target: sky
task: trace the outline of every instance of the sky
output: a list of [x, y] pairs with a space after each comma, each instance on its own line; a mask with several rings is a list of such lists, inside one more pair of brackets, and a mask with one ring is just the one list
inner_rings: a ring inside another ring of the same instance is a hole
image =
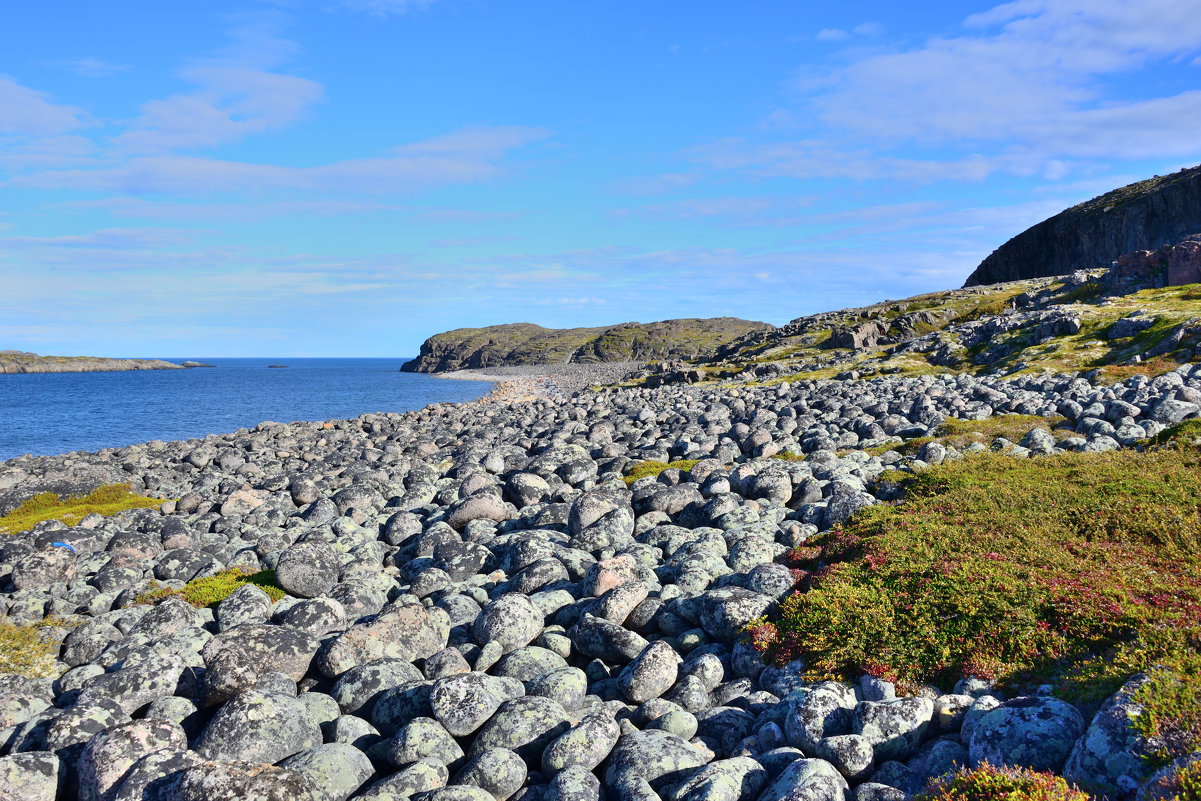
[[440, 330], [525, 321], [556, 328], [725, 315], [783, 324], [797, 316], [959, 286], [986, 255], [1025, 227], [1116, 186], [1201, 163], [1201, 0], [1037, 0], [904, 3], [848, 0], [835, 4], [715, 0], [569, 0], [181, 0], [170, 2], [51, 0], [6, 8], [0, 43], [0, 347], [64, 356], [405, 356]]

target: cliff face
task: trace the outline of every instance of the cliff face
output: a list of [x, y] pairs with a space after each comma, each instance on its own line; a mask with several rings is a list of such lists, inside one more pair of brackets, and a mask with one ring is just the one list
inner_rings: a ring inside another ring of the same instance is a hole
[[33, 373], [91, 372], [183, 369], [187, 366], [161, 360], [139, 359], [115, 359], [92, 357], [65, 357], [43, 356], [28, 352], [9, 350], [0, 351], [0, 374]]
[[433, 336], [422, 344], [419, 357], [402, 366], [402, 371], [430, 373], [472, 368], [533, 364], [614, 362], [696, 358], [751, 331], [773, 329], [769, 324], [725, 317], [708, 319], [679, 319], [646, 324], [628, 323], [607, 327], [564, 329], [548, 329], [528, 323], [509, 324], [476, 329], [458, 329]]
[[964, 286], [970, 286], [1065, 274], [1078, 270], [1107, 267], [1121, 255], [1138, 250], [1152, 250], [1201, 232], [1201, 170], [1200, 166], [1126, 186], [1066, 210], [1012, 238], [986, 258], [969, 277]]

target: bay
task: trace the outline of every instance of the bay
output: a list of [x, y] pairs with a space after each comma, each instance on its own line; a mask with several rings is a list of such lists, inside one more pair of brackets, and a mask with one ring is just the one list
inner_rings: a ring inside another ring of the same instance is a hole
[[173, 441], [252, 427], [263, 421], [290, 422], [352, 418], [371, 412], [400, 412], [418, 409], [435, 402], [460, 402], [480, 398], [492, 387], [488, 382], [445, 380], [422, 374], [398, 372], [404, 358], [325, 359], [160, 357], [176, 363], [188, 360], [210, 363], [215, 366], [182, 370], [0, 375], [0, 461], [27, 453], [42, 455], [125, 446], [154, 439]]

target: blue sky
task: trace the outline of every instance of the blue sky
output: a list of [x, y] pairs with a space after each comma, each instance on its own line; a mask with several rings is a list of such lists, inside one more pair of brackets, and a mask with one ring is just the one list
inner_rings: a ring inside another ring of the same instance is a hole
[[783, 323], [803, 314], [958, 286], [981, 259], [1015, 233], [1073, 203], [1126, 183], [1201, 162], [1201, 0], [1033, 0], [906, 4], [848, 0], [821, 10], [800, 2], [526, 2], [518, 0], [359, 0], [151, 3], [114, 1], [14, 5], [0, 35], [0, 346], [53, 354], [220, 356], [393, 356], [414, 354], [424, 337], [451, 328], [523, 321], [555, 327], [726, 315]]

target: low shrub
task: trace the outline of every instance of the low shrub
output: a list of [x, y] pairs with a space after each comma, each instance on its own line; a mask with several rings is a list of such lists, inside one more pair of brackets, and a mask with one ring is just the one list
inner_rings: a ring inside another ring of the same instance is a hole
[[629, 485], [641, 478], [652, 476], [657, 476], [665, 470], [671, 468], [686, 472], [690, 471], [700, 460], [696, 459], [687, 459], [683, 460], [677, 460], [669, 463], [653, 460], [638, 462], [627, 468], [624, 482]]
[[1133, 699], [1143, 710], [1134, 722], [1135, 727], [1153, 744], [1148, 761], [1155, 766], [1164, 765], [1178, 757], [1201, 751], [1201, 654], [1189, 654], [1169, 665], [1158, 665], [1149, 672], [1149, 680], [1139, 688]]
[[0, 519], [0, 533], [15, 533], [32, 529], [37, 523], [48, 520], [59, 520], [67, 525], [75, 525], [91, 512], [107, 516], [133, 508], [155, 508], [164, 503], [162, 499], [148, 498], [131, 492], [129, 484], [113, 484], [100, 487], [85, 496], [72, 496], [64, 499], [53, 493], [41, 493], [26, 501], [19, 507]]
[[803, 590], [783, 599], [776, 617], [758, 622], [748, 633], [761, 650], [777, 664], [803, 657], [812, 675], [875, 675], [905, 684], [937, 683], [948, 686], [963, 675], [991, 678], [1016, 690], [1051, 681], [1068, 699], [1091, 702], [1113, 693], [1132, 673], [1160, 664], [1176, 669], [1201, 648], [1201, 457], [1197, 449], [1164, 448], [1141, 453], [1127, 450], [1101, 454], [1070, 453], [1032, 461], [987, 453], [943, 464], [901, 480], [905, 503], [868, 507], [841, 526], [813, 537], [784, 561], [800, 572]]
[[1165, 775], [1154, 779], [1140, 791], [1139, 796], [1147, 801], [1201, 801], [1201, 754], [1185, 763], [1167, 771]]
[[180, 589], [156, 588], [138, 596], [137, 604], [150, 604], [159, 603], [169, 597], [179, 596], [193, 606], [199, 608], [215, 606], [245, 584], [254, 584], [268, 594], [272, 601], [278, 601], [287, 593], [275, 583], [275, 574], [273, 570], [266, 570], [255, 572], [245, 568], [236, 567], [222, 571], [212, 576], [194, 579], [188, 582]]
[[976, 769], [962, 769], [947, 778], [933, 782], [926, 790], [915, 796], [915, 801], [1089, 801], [1088, 794], [1069, 785], [1063, 778], [1047, 773], [1036, 772], [1021, 768], [993, 767], [987, 763]]

